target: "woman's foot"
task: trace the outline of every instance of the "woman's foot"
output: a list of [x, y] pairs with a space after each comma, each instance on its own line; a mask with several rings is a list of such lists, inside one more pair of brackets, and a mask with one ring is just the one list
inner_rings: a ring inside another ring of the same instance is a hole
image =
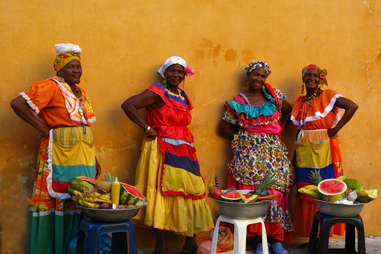
[[196, 254], [197, 252], [198, 247], [196, 241], [195, 237], [186, 237], [186, 240], [181, 253], [184, 254]]
[[271, 250], [272, 250], [274, 254], [289, 254], [289, 253], [283, 246], [281, 242], [275, 242], [271, 244]]
[[154, 251], [154, 254], [171, 254], [171, 252], [169, 251], [165, 237], [165, 231], [157, 231], [157, 236], [156, 243]]

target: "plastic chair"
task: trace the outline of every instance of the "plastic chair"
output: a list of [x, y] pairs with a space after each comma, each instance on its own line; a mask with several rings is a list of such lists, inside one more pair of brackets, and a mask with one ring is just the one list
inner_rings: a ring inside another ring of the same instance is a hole
[[[327, 215], [317, 212], [314, 217], [312, 226], [310, 236], [308, 247], [310, 253], [314, 253], [327, 254], [333, 251], [336, 253], [355, 253], [355, 228], [357, 229], [358, 235], [358, 254], [366, 254], [365, 239], [364, 227], [362, 219], [359, 215], [352, 217], [347, 218], [341, 217], [336, 217]], [[329, 238], [329, 234], [331, 227], [338, 223], [345, 223], [346, 227], [345, 240], [345, 249], [328, 249]], [[319, 222], [320, 224], [320, 235], [319, 240], [317, 237]], [[317, 244], [319, 241], [319, 248], [317, 248]]]
[[267, 238], [265, 225], [262, 217], [251, 219], [236, 219], [220, 216], [217, 220], [213, 235], [212, 243], [211, 254], [215, 254], [217, 245], [218, 237], [219, 225], [221, 221], [230, 223], [234, 225], [234, 254], [246, 254], [246, 248], [247, 226], [251, 224], [260, 223], [262, 224], [262, 242], [263, 254], [269, 254], [268, 247]]
[[[80, 226], [80, 232], [84, 233], [83, 246], [83, 254], [98, 254], [100, 249], [100, 245], [101, 237], [104, 234], [112, 233], [112, 254], [137, 254], [136, 238], [135, 233], [134, 227], [131, 221], [122, 222], [114, 223], [109, 223], [95, 222], [85, 218], [81, 221]], [[128, 243], [128, 249], [127, 246], [126, 233], [128, 233], [129, 242]]]

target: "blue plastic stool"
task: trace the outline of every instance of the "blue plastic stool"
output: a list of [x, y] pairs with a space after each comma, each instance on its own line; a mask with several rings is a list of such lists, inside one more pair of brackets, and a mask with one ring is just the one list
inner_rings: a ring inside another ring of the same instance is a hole
[[[83, 234], [83, 254], [98, 254], [99, 252], [101, 237], [103, 234], [112, 233], [112, 254], [137, 254], [137, 250], [135, 232], [134, 227], [131, 221], [122, 222], [114, 223], [107, 223], [95, 222], [85, 218], [81, 220], [80, 226], [80, 230]], [[128, 233], [129, 241], [127, 249], [127, 246], [126, 233]]]
[[[365, 239], [364, 227], [362, 219], [359, 215], [352, 217], [347, 218], [330, 216], [317, 212], [314, 217], [308, 246], [309, 253], [318, 253], [322, 254], [335, 253], [341, 253], [350, 254], [355, 253], [355, 229], [357, 229], [358, 237], [358, 254], [366, 254]], [[338, 223], [346, 223], [345, 244], [345, 249], [328, 249], [329, 238], [329, 234], [331, 227]], [[320, 226], [320, 236], [321, 237], [317, 238], [317, 233], [319, 224]], [[318, 246], [318, 242], [319, 244], [319, 249]]]

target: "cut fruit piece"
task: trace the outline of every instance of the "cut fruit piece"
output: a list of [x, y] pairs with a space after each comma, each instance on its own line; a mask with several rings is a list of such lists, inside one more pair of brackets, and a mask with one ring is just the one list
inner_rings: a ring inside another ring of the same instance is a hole
[[124, 183], [119, 183], [121, 184], [120, 197], [120, 201], [119, 203], [123, 205], [132, 205], [139, 206], [145, 203], [145, 199], [144, 195], [141, 194], [138, 189], [134, 186], [129, 185]]
[[242, 200], [240, 193], [236, 190], [231, 190], [233, 191], [230, 191], [221, 195], [221, 200], [232, 202], [234, 202]]
[[357, 201], [364, 203], [370, 202], [376, 198], [377, 198], [378, 194], [378, 190], [376, 189], [371, 189], [367, 190], [363, 189], [359, 189], [361, 190], [356, 190], [357, 196]]
[[245, 198], [244, 203], [254, 203], [257, 199], [258, 197], [259, 196], [254, 194], [248, 197], [247, 196], [246, 194], [245, 197], [246, 195], [246, 200]]
[[318, 190], [323, 196], [323, 200], [331, 202], [335, 202], [340, 200], [344, 198], [345, 197], [345, 193], [347, 189], [347, 185], [342, 181], [337, 179], [331, 178], [333, 179], [327, 179], [320, 182], [318, 186]]
[[212, 198], [216, 199], [220, 199], [220, 198], [222, 194], [222, 190], [216, 186], [210, 183], [209, 186], [209, 194]]
[[275, 194], [263, 196], [259, 196], [258, 195], [257, 200], [271, 200], [278, 196], [279, 195], [275, 193]]

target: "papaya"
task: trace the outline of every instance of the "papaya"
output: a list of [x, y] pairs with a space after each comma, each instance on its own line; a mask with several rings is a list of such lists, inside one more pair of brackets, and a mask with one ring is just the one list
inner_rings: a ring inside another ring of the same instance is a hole
[[271, 200], [278, 196], [279, 195], [275, 193], [275, 194], [263, 196], [258, 196], [256, 200]]
[[363, 184], [359, 181], [355, 179], [349, 178], [345, 178], [347, 179], [342, 180], [346, 183], [347, 187], [351, 189], [351, 190], [355, 190], [360, 189], [363, 187]]
[[357, 197], [357, 201], [364, 203], [367, 203], [377, 198], [378, 194], [378, 190], [376, 189], [371, 189], [367, 190], [363, 189], [358, 189], [357, 191], [356, 189]]
[[74, 190], [76, 190], [83, 193], [83, 192], [88, 191], [96, 189], [95, 188], [94, 184], [91, 183], [85, 180], [83, 180], [76, 178], [72, 178], [70, 182], [68, 188], [68, 192], [73, 195]]

